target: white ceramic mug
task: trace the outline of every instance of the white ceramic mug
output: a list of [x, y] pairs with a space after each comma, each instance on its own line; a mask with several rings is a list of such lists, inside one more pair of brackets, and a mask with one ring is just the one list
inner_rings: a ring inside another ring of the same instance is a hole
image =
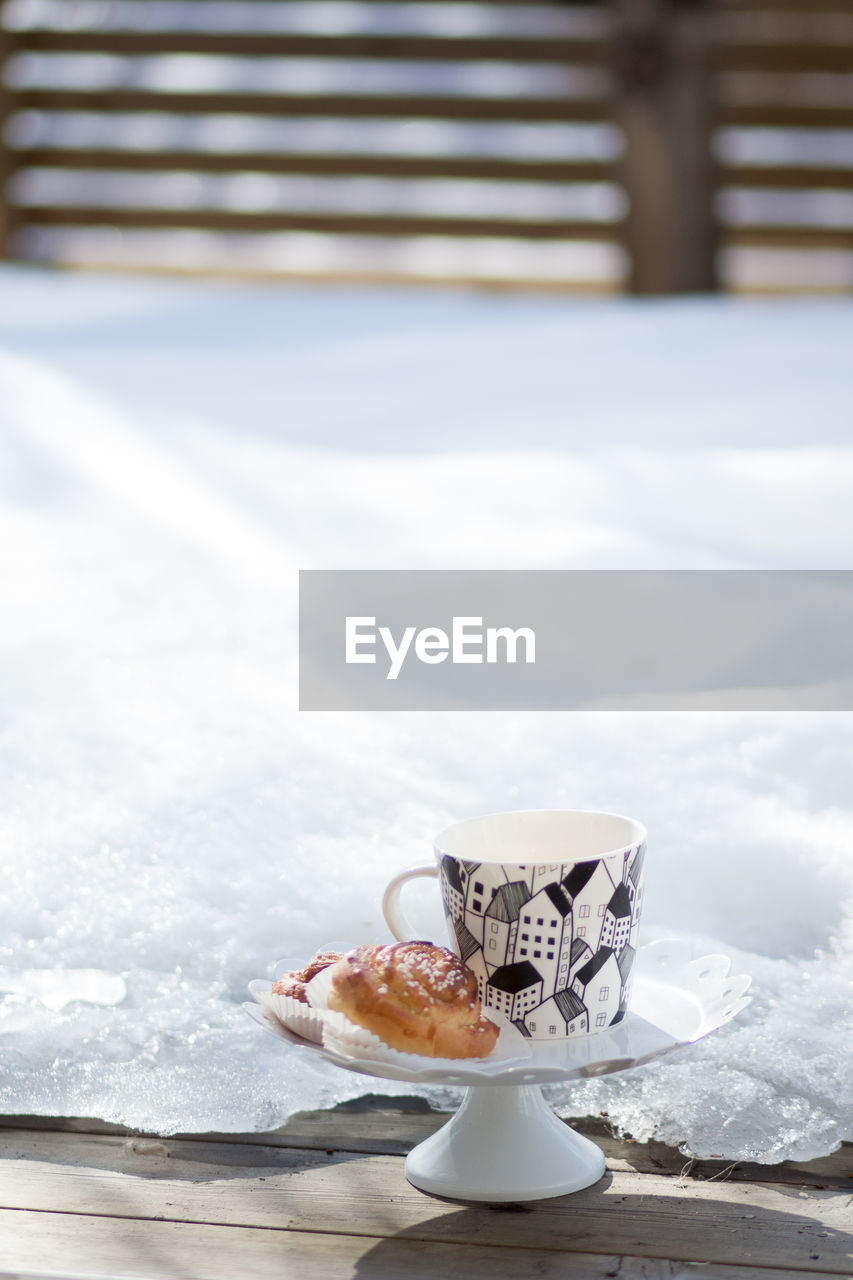
[[398, 902], [403, 885], [411, 878], [426, 876], [439, 879], [452, 948], [476, 974], [483, 1007], [505, 1014], [529, 1038], [551, 1040], [594, 1033], [623, 1019], [628, 1003], [642, 898], [646, 832], [640, 822], [614, 814], [571, 810], [537, 810], [502, 813], [467, 820], [449, 827], [434, 839], [435, 864], [409, 868], [392, 879], [383, 898], [383, 911], [391, 932], [402, 942], [415, 938]]

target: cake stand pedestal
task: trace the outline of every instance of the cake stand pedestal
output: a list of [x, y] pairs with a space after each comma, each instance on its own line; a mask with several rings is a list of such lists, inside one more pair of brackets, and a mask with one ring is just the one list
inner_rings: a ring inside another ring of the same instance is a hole
[[460, 1107], [449, 1122], [410, 1152], [405, 1165], [407, 1180], [419, 1189], [447, 1198], [499, 1202], [546, 1198], [578, 1191], [598, 1181], [605, 1171], [605, 1157], [600, 1148], [559, 1119], [546, 1102], [538, 1085], [508, 1086], [494, 1088], [469, 1086]]

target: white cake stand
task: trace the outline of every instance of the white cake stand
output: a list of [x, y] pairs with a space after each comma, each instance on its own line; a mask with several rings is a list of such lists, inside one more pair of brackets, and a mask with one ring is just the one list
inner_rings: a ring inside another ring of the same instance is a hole
[[374, 1077], [422, 1083], [468, 1086], [459, 1110], [446, 1125], [411, 1151], [405, 1164], [408, 1181], [424, 1191], [453, 1199], [496, 1202], [532, 1200], [576, 1192], [596, 1182], [605, 1171], [604, 1154], [593, 1142], [575, 1132], [555, 1115], [542, 1096], [541, 1085], [599, 1076], [641, 1065], [696, 1041], [735, 1017], [749, 1001], [747, 975], [730, 976], [730, 960], [718, 954], [693, 959], [688, 945], [679, 942], [660, 941], [639, 949], [630, 1010], [620, 1024], [593, 1034], [557, 1041], [525, 1041], [518, 1055], [502, 1062], [430, 1060], [396, 1055], [394, 1062], [365, 1056], [351, 1057], [308, 1041], [288, 1030], [261, 1002], [271, 983], [258, 980], [249, 985], [256, 1002], [242, 1005], [251, 1018], [279, 1040], [343, 1068]]

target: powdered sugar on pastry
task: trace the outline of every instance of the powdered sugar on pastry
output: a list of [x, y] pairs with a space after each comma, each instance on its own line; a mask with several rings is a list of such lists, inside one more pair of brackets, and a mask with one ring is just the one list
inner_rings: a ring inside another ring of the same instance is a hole
[[329, 971], [328, 1007], [345, 1015], [350, 1021], [380, 1037], [383, 1042], [393, 1048], [430, 1057], [459, 1058], [487, 1057], [497, 1043], [498, 1027], [482, 1015], [475, 974], [448, 950], [422, 941], [384, 946], [359, 946], [340, 959]]

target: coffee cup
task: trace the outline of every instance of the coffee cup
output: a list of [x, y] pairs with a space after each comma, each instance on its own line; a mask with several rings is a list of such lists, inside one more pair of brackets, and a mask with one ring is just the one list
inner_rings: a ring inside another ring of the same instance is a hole
[[391, 880], [382, 899], [386, 923], [400, 942], [416, 938], [399, 905], [403, 885], [417, 876], [438, 878], [452, 950], [475, 972], [484, 1012], [494, 1011], [509, 1019], [526, 1036], [535, 1040], [571, 1039], [601, 1031], [621, 1021], [628, 1007], [642, 901], [646, 830], [638, 821], [615, 814], [576, 810], [533, 810], [500, 813], [466, 820], [444, 830], [434, 840], [435, 863], [407, 868]]

